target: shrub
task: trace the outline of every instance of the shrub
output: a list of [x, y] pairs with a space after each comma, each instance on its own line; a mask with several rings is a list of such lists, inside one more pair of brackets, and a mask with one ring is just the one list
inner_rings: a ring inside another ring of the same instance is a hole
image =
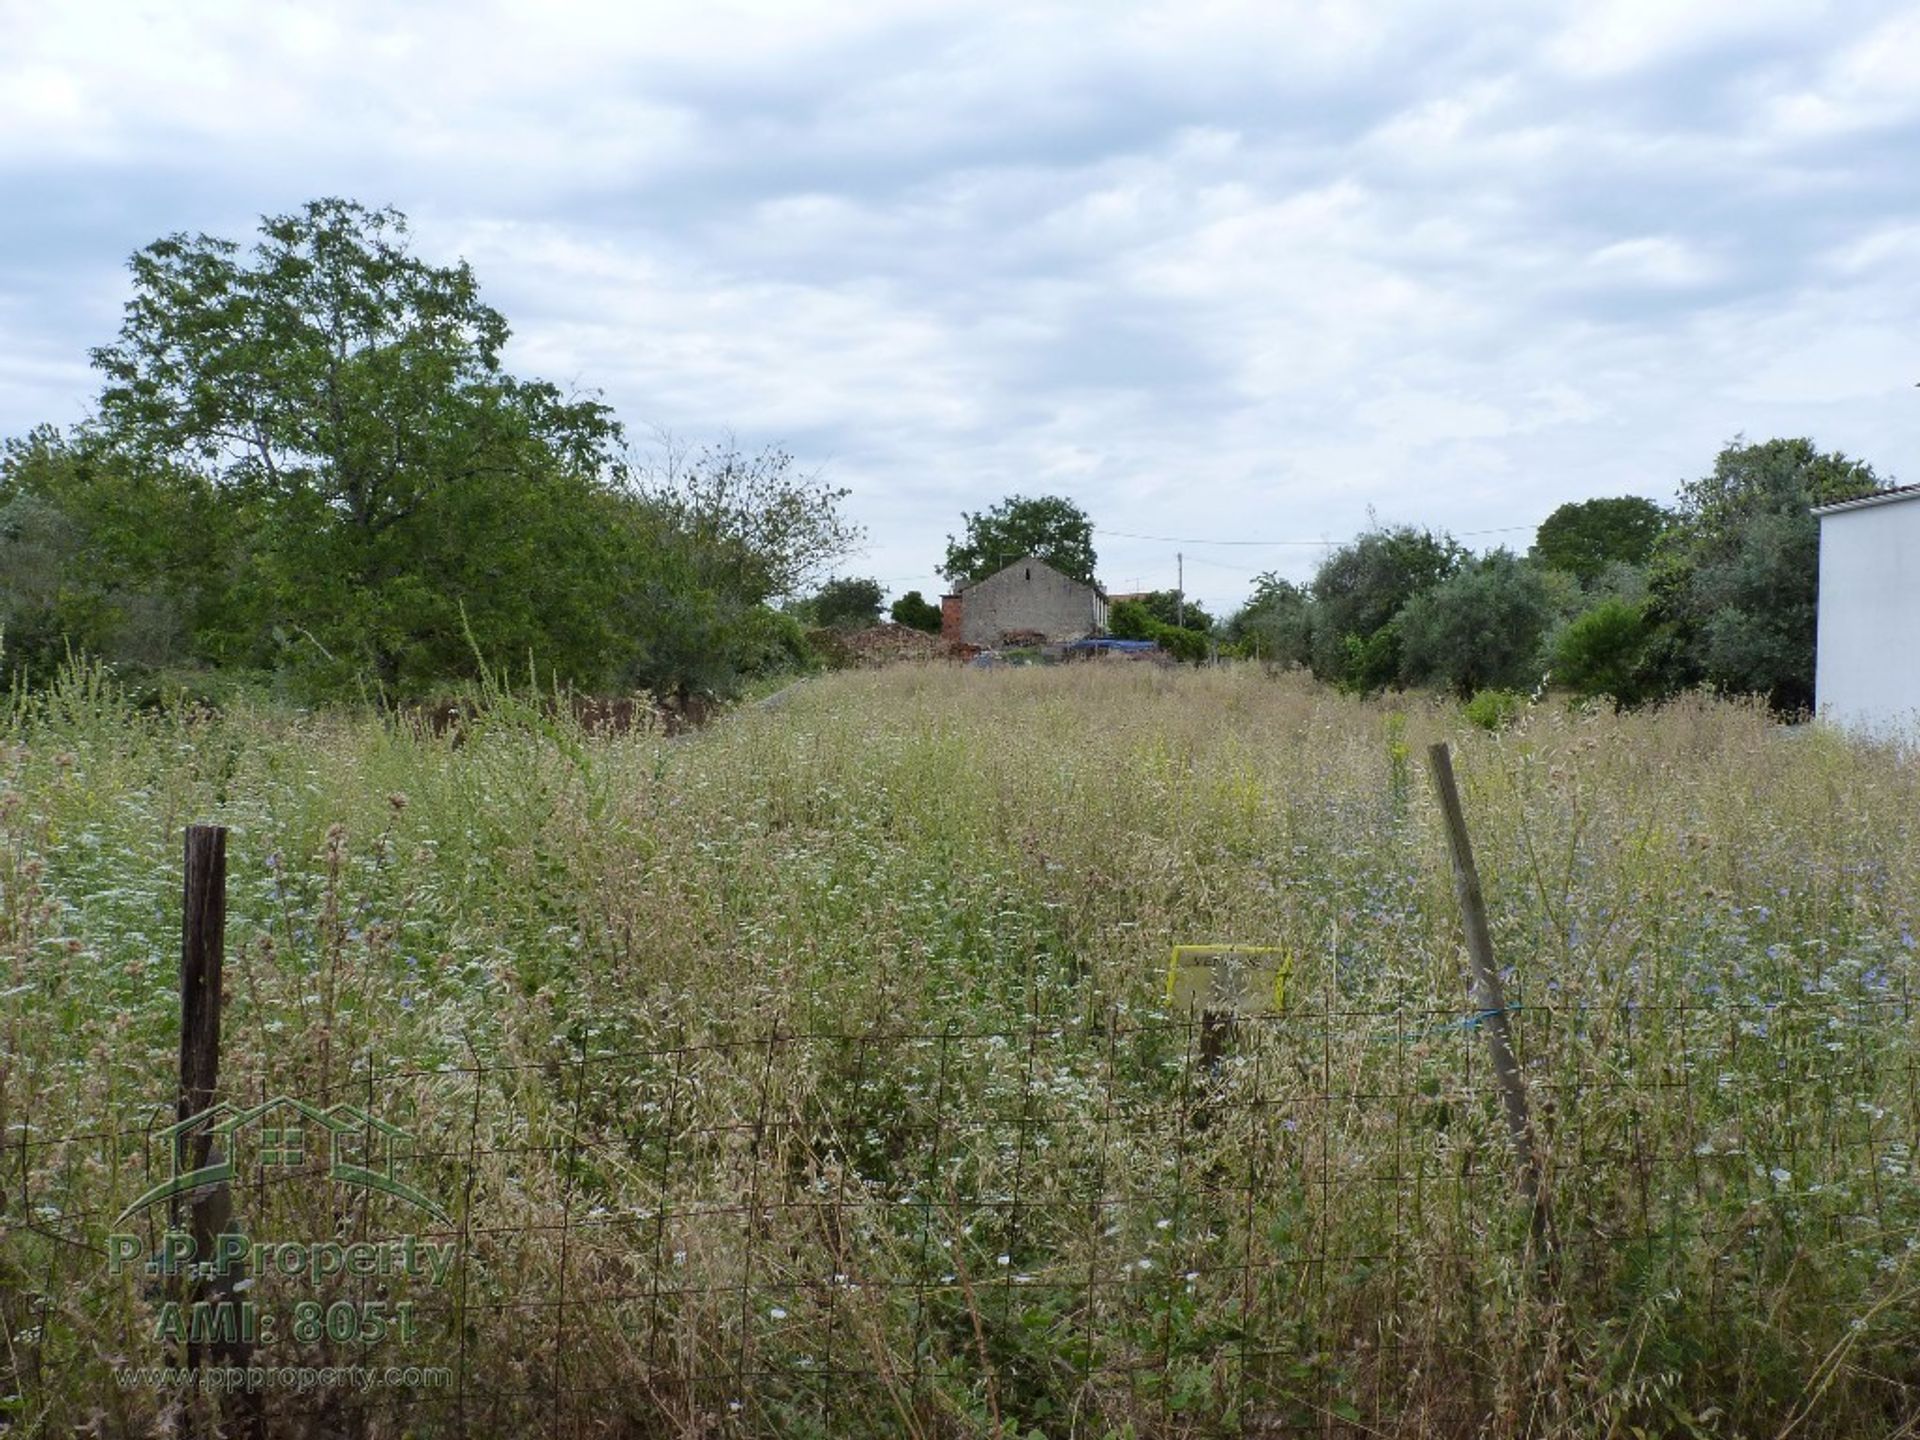
[[1561, 633], [1552, 648], [1553, 677], [1582, 698], [1609, 697], [1619, 703], [1634, 704], [1645, 695], [1643, 664], [1650, 634], [1642, 607], [1619, 599], [1606, 599], [1570, 623]]
[[1204, 632], [1155, 623], [1149, 637], [1180, 661], [1197, 664], [1206, 660], [1209, 652], [1209, 638]]
[[1107, 629], [1109, 634], [1118, 639], [1139, 640], [1154, 638], [1151, 632], [1157, 622], [1145, 606], [1136, 601], [1119, 601], [1110, 606]]
[[818, 663], [818, 657], [809, 644], [806, 629], [796, 617], [766, 606], [756, 606], [747, 612], [740, 627], [739, 664], [744, 673], [757, 676], [791, 670], [808, 670]]
[[1107, 633], [1115, 638], [1133, 640], [1151, 640], [1177, 659], [1197, 664], [1207, 659], [1210, 647], [1210, 635], [1200, 630], [1172, 626], [1159, 621], [1145, 604], [1134, 601], [1120, 601], [1110, 606]]
[[1473, 724], [1489, 731], [1499, 731], [1512, 724], [1526, 709], [1527, 701], [1525, 696], [1515, 691], [1499, 689], [1486, 689], [1476, 693], [1464, 706], [1465, 717]]
[[1345, 660], [1335, 682], [1341, 690], [1360, 695], [1370, 695], [1386, 688], [1394, 682], [1401, 667], [1401, 640], [1397, 617], [1369, 634], [1348, 633], [1343, 641]]

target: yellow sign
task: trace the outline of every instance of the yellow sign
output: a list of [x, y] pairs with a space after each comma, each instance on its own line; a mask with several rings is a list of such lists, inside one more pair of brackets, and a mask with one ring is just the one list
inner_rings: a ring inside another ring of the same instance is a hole
[[1282, 947], [1227, 944], [1190, 944], [1173, 946], [1168, 970], [1167, 997], [1176, 1006], [1243, 1013], [1284, 1010], [1286, 984], [1291, 972], [1292, 958]]

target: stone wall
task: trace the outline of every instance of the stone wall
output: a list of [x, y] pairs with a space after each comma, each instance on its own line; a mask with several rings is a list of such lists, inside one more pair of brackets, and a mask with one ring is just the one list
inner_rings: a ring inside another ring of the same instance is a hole
[[1063, 574], [1038, 559], [1026, 558], [966, 588], [960, 595], [959, 638], [971, 644], [992, 647], [1000, 644], [1003, 633], [1011, 631], [1036, 631], [1052, 643], [1084, 637], [1104, 625], [1104, 604], [1096, 590]]

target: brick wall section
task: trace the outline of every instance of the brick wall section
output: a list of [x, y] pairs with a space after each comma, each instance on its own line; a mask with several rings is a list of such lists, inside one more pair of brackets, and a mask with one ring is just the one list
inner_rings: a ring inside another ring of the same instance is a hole
[[962, 640], [962, 596], [955, 594], [941, 596], [941, 638], [951, 641]]
[[[943, 635], [988, 647], [1000, 645], [1002, 634], [1009, 631], [1036, 631], [1057, 642], [1084, 637], [1103, 626], [1105, 605], [1096, 588], [1071, 579], [1040, 560], [1027, 557], [967, 587], [959, 596], [943, 598]], [[947, 627], [947, 601], [958, 601], [958, 637], [953, 637]]]

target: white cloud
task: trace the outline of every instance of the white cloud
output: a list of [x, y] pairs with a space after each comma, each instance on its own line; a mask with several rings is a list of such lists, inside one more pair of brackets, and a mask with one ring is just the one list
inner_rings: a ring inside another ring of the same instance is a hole
[[1703, 284], [1715, 278], [1718, 269], [1690, 243], [1672, 236], [1643, 236], [1606, 245], [1588, 257], [1588, 267], [1601, 278], [1657, 287], [1684, 288]]
[[1812, 84], [1776, 97], [1768, 110], [1773, 130], [1786, 140], [1822, 140], [1901, 125], [1920, 115], [1920, 10], [1908, 9], [1876, 26], [1821, 65]]
[[[1632, 491], [1665, 497], [1731, 434], [1810, 433], [1895, 471], [1920, 449], [1918, 363], [1920, 237], [1909, 158], [1920, 149], [1920, 14], [1855, 0], [1613, 0], [1557, 9], [1481, 0], [1358, 6], [1339, 0], [1146, 0], [1136, 4], [702, 3], [273, 8], [214, 0], [192, 6], [9, 6], [0, 73], [0, 432], [80, 414], [90, 389], [84, 350], [110, 333], [125, 250], [167, 230], [229, 227], [318, 191], [400, 205], [429, 256], [466, 255], [515, 328], [511, 362], [527, 372], [603, 389], [632, 428], [794, 443], [845, 485], [876, 539], [867, 567], [923, 589], [957, 515], [1016, 489], [1063, 488], [1110, 530], [1219, 538], [1348, 536], [1368, 513], [1477, 531], [1536, 521], [1565, 498]], [[1305, 574], [1317, 550], [1186, 548], [1225, 594], [1258, 568]], [[1170, 584], [1172, 545], [1101, 537], [1110, 572]]]
[[1901, 279], [1920, 271], [1920, 217], [1909, 223], [1894, 222], [1878, 225], [1863, 234], [1850, 237], [1820, 257], [1828, 267], [1844, 276], [1854, 277], [1880, 270], [1892, 271]]
[[1830, 7], [1812, 0], [1684, 0], [1590, 0], [1572, 9], [1573, 17], [1548, 44], [1547, 55], [1556, 66], [1579, 77], [1614, 77], [1645, 68], [1675, 63], [1719, 46], [1754, 38], [1817, 32], [1817, 27], [1831, 24]]

